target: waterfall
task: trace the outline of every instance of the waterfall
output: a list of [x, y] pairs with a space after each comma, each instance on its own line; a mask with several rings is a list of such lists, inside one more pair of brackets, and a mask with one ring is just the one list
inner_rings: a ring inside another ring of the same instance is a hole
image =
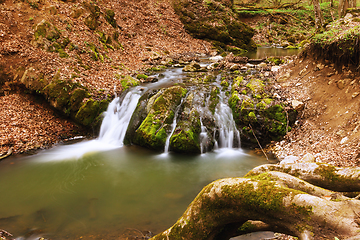
[[224, 91], [220, 91], [220, 100], [218, 105], [216, 106], [214, 116], [216, 125], [217, 125], [219, 133], [219, 140], [215, 144], [215, 148], [241, 148], [240, 133], [236, 126], [233, 116], [231, 108], [228, 106]]
[[177, 122], [177, 117], [180, 109], [184, 100], [185, 98], [186, 100], [187, 95], [183, 98], [182, 98], [180, 103], [176, 108], [173, 121], [171, 126], [172, 128], [171, 132], [167, 137], [165, 144], [164, 151], [165, 154], [169, 152], [170, 140], [170, 139], [176, 128]]
[[138, 101], [142, 95], [140, 91], [135, 88], [127, 93], [121, 104], [119, 104], [120, 98], [116, 97], [109, 105], [107, 110], [104, 114], [105, 116], [102, 123], [99, 136], [99, 141], [116, 145], [120, 147], [123, 146], [123, 141], [132, 115], [136, 108]]
[[208, 144], [207, 146], [209, 140], [208, 135], [207, 129], [203, 124], [201, 116], [200, 119], [201, 128], [200, 137], [200, 146], [201, 154], [203, 154], [207, 149]]

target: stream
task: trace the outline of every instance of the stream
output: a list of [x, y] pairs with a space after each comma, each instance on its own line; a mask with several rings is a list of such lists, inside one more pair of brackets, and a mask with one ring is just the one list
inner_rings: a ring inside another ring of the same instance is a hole
[[[203, 187], [216, 179], [228, 177], [240, 177], [256, 166], [267, 163], [265, 159], [251, 154], [240, 148], [239, 133], [235, 126], [230, 109], [222, 99], [216, 111], [217, 122], [225, 122], [219, 133], [222, 140], [216, 150], [197, 155], [184, 155], [171, 153], [167, 146], [164, 150], [165, 154], [134, 146], [124, 146], [123, 141], [129, 121], [140, 97], [146, 90], [169, 86], [184, 76], [181, 69], [174, 68], [165, 71], [162, 78], [158, 82], [131, 89], [122, 100], [118, 96], [110, 103], [101, 127], [99, 138], [92, 140], [85, 140], [75, 143], [60, 145], [48, 150], [41, 151], [35, 155], [10, 157], [0, 162], [0, 228], [12, 233], [17, 240], [46, 238], [54, 240], [73, 239], [124, 239], [135, 236], [142, 237], [149, 231], [156, 234], [172, 226]], [[238, 239], [256, 240], [272, 236], [272, 232], [263, 232], [235, 238]]]

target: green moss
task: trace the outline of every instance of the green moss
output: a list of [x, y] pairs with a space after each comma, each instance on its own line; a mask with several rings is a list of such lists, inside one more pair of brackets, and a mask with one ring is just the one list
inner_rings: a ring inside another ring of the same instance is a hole
[[176, 149], [177, 152], [188, 153], [199, 153], [200, 151], [199, 134], [194, 133], [192, 130], [188, 130], [178, 129], [180, 130], [176, 132], [171, 136], [170, 141], [170, 143], [172, 147], [172, 149]]
[[143, 79], [145, 80], [149, 77], [147, 75], [143, 74], [138, 74], [137, 77], [137, 79], [140, 79], [138, 80]]
[[218, 87], [213, 87], [210, 93], [210, 100], [209, 109], [212, 113], [213, 114], [215, 113], [215, 109], [218, 104], [220, 99], [219, 95], [220, 91]]
[[100, 108], [99, 103], [100, 102], [95, 101], [92, 99], [88, 99], [80, 108], [76, 115], [75, 114], [75, 119], [76, 121], [81, 123], [85, 126], [90, 126], [93, 122], [98, 114]]
[[232, 92], [240, 88], [242, 85], [244, 78], [241, 76], [239, 76], [235, 78], [233, 82], [232, 88], [231, 90]]
[[120, 80], [122, 88], [125, 90], [131, 87], [138, 86], [140, 83], [138, 79], [135, 79], [130, 76], [126, 75], [128, 76], [126, 76]]
[[187, 90], [183, 88], [178, 86], [174, 86], [166, 89], [152, 97], [155, 98], [147, 115], [137, 130], [136, 130], [133, 142], [142, 146], [148, 147], [154, 149], [161, 149], [164, 147], [167, 136], [167, 130], [169, 130], [175, 114], [174, 113], [175, 108], [179, 105], [181, 100], [186, 94]]
[[252, 92], [253, 97], [258, 98], [256, 99], [261, 99], [263, 94], [265, 94], [265, 86], [262, 80], [256, 79], [251, 79], [249, 83], [245, 86]]
[[254, 112], [250, 112], [248, 115], [249, 120], [252, 122], [257, 122], [257, 120], [256, 116]]
[[229, 85], [228, 81], [226, 80], [222, 80], [220, 84], [220, 85], [224, 87], [228, 87]]
[[285, 62], [283, 61], [285, 60], [282, 60], [278, 57], [270, 57], [269, 59], [268, 57], [266, 61], [269, 63], [274, 63], [275, 65], [279, 65]]
[[272, 102], [273, 100], [268, 98], [264, 98], [266, 99], [262, 99], [259, 103], [256, 104], [256, 108], [260, 110], [264, 110], [269, 107], [269, 106]]
[[115, 17], [115, 14], [113, 10], [109, 9], [108, 8], [105, 12], [105, 19], [109, 24], [115, 28], [117, 28], [117, 23], [114, 17]]

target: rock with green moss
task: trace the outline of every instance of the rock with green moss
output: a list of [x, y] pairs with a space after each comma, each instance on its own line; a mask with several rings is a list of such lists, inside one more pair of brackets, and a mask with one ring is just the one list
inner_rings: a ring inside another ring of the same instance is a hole
[[182, 98], [185, 97], [187, 90], [179, 86], [176, 86], [165, 89], [162, 89], [156, 94], [150, 98], [148, 102], [146, 107], [147, 111], [147, 115], [139, 127], [135, 132], [131, 142], [141, 146], [159, 150], [164, 148], [167, 137], [170, 132], [171, 128], [171, 124], [175, 116], [175, 111], [177, 107], [180, 103]]
[[266, 87], [267, 81], [252, 77], [245, 79], [240, 75], [233, 80], [229, 101], [229, 105], [232, 110], [235, 122], [242, 131], [241, 135], [243, 146], [250, 147], [258, 145], [257, 141], [254, 137], [254, 133], [256, 135], [261, 144], [265, 145], [271, 141], [278, 140], [283, 136], [291, 129], [290, 126], [294, 123], [296, 116], [296, 111], [280, 101], [270, 98]]
[[200, 1], [176, 0], [171, 2], [172, 3], [176, 13], [179, 15], [180, 19], [184, 25], [186, 30], [190, 32], [194, 37], [202, 39], [209, 39], [217, 41], [226, 45], [234, 45], [239, 51], [246, 50], [252, 50], [256, 49], [256, 44], [251, 40], [254, 34], [254, 30], [244, 23], [240, 21], [236, 13], [232, 10], [233, 4], [230, 0], [212, 0]]
[[137, 86], [141, 83], [140, 82], [139, 80], [132, 77], [128, 75], [120, 79], [120, 82], [123, 90], [125, 90], [131, 87]]
[[115, 18], [115, 14], [113, 10], [111, 9], [107, 9], [105, 12], [105, 18], [108, 23], [115, 28], [117, 28], [117, 23]]
[[97, 28], [100, 24], [99, 19], [101, 12], [99, 6], [96, 5], [91, 2], [83, 2], [83, 7], [87, 10], [89, 14], [88, 15], [85, 19], [84, 22], [87, 27], [92, 30], [96, 30]]
[[201, 153], [200, 144], [200, 134], [201, 130], [200, 115], [197, 109], [194, 105], [194, 94], [190, 93], [185, 100], [183, 104], [183, 108], [181, 112], [178, 117], [176, 128], [173, 134], [170, 139], [170, 150], [175, 152], [184, 153], [197, 153], [197, 154]]

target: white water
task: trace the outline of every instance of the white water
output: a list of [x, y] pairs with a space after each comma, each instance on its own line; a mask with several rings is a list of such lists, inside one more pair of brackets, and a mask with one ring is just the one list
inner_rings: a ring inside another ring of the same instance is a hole
[[186, 95], [185, 97], [181, 99], [181, 102], [176, 108], [173, 121], [171, 127], [172, 127], [171, 132], [167, 137], [165, 144], [164, 151], [164, 152], [166, 155], [169, 151], [170, 141], [171, 137], [173, 134], [176, 128], [177, 124], [177, 117], [180, 109], [184, 100], [185, 98], [186, 100]]
[[209, 139], [208, 136], [207, 128], [203, 125], [202, 118], [200, 117], [201, 130], [200, 135], [200, 146], [201, 154], [205, 153], [207, 149], [205, 148], [207, 148]]
[[109, 105], [105, 113], [104, 114], [105, 116], [101, 125], [100, 133], [98, 138], [93, 140], [79, 142], [79, 143], [57, 147], [50, 150], [45, 151], [39, 159], [43, 161], [48, 161], [69, 159], [78, 159], [87, 154], [92, 154], [96, 152], [105, 151], [117, 148], [122, 147], [126, 132], [132, 115], [143, 92], [138, 88], [134, 88], [128, 92], [120, 104], [120, 97], [116, 97]]
[[[233, 116], [231, 108], [227, 105], [227, 100], [225, 97], [225, 92], [220, 90], [220, 96], [219, 94], [220, 99], [219, 104], [216, 106], [214, 116], [216, 124], [219, 130], [219, 142], [215, 144], [215, 150], [216, 147], [221, 148], [230, 148], [228, 149], [237, 148], [241, 148], [240, 133], [236, 126]], [[221, 89], [221, 86], [218, 87]]]
[[104, 143], [115, 145], [121, 148], [124, 144], [123, 143], [128, 126], [133, 113], [135, 111], [138, 101], [142, 95], [140, 91], [134, 90], [128, 92], [120, 105], [120, 98], [116, 97], [109, 105], [102, 123], [98, 140]]

